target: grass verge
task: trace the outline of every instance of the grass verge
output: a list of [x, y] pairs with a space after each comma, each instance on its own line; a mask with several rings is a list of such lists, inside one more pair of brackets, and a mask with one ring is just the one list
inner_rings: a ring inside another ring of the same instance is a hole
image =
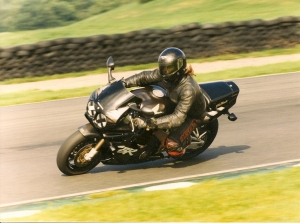
[[275, 64], [253, 67], [246, 67], [235, 69], [231, 69], [215, 72], [204, 74], [202, 74], [196, 75], [195, 79], [199, 82], [213, 81], [220, 80], [230, 79], [241, 78], [259, 76], [263, 75], [281, 73], [285, 73], [297, 71], [300, 71], [300, 61], [295, 61], [297, 62], [287, 62]]
[[51, 207], [38, 214], [20, 219], [9, 219], [13, 221], [23, 221], [80, 222], [86, 221], [93, 222], [143, 222], [147, 221], [156, 222], [247, 222], [300, 222], [300, 216], [299, 208], [300, 204], [300, 179], [299, 177], [300, 171], [299, 167], [288, 168], [288, 169], [242, 176], [237, 178], [219, 180], [217, 179], [205, 180], [188, 188], [163, 191], [154, 191], [148, 192], [144, 191], [136, 193], [117, 191], [109, 196], [102, 194], [96, 195], [101, 199], [70, 204], [56, 208]]
[[17, 92], [1, 94], [0, 97], [0, 106], [4, 106], [21, 104], [39, 102], [46, 101], [63, 99], [70, 98], [81, 97], [90, 95], [93, 91], [99, 87], [99, 85], [95, 86], [87, 87], [82, 88], [70, 89], [68, 89], [56, 91], [47, 90], [47, 91], [36, 90], [32, 90]]
[[[11, 93], [0, 94], [0, 106], [4, 106], [20, 104], [28, 103], [62, 99], [76, 97], [87, 96], [94, 90], [99, 86], [90, 86], [92, 87], [87, 87], [67, 90], [51, 91], [50, 90], [46, 91], [34, 90]], [[300, 71], [300, 62], [286, 62], [284, 63], [274, 64], [256, 67], [247, 67], [236, 69], [232, 69], [216, 72], [196, 75], [195, 79], [199, 82], [213, 81], [220, 80], [239, 78], [249, 77], [262, 75], [276, 73], [283, 73], [287, 72]]]

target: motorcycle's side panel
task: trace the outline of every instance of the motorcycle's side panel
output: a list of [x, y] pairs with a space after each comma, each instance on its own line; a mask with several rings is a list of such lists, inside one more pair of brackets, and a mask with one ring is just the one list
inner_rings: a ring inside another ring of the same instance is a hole
[[233, 82], [231, 81], [227, 81], [229, 82], [225, 82], [232, 90], [234, 95], [239, 93], [239, 89], [237, 85]]
[[126, 107], [122, 107], [118, 109], [110, 111], [109, 110], [106, 114], [108, 118], [109, 117], [111, 121], [112, 119], [113, 123], [116, 123], [119, 119], [129, 108], [127, 105]]
[[202, 89], [207, 101], [209, 107], [215, 110], [219, 107], [224, 106], [228, 108], [232, 107], [235, 103], [237, 97], [239, 93], [239, 89], [235, 83], [233, 82], [212, 82], [214, 83], [209, 83], [199, 84]]

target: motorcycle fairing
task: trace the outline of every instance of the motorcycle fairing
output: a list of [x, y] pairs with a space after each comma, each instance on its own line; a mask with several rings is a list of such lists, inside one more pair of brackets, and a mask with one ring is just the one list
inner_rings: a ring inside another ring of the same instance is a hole
[[120, 81], [114, 82], [114, 83], [102, 88], [99, 88], [91, 94], [90, 99], [91, 100], [95, 102], [99, 107], [96, 108], [100, 109], [105, 115], [109, 111], [115, 110], [119, 108], [131, 100], [135, 98], [135, 95], [128, 91], [125, 87], [122, 82], [122, 80], [118, 80]]
[[[129, 108], [127, 105], [130, 101], [133, 101], [139, 103], [141, 100], [125, 88], [121, 78], [121, 80], [115, 82], [105, 87], [99, 88], [93, 92], [90, 96], [87, 108], [87, 112], [85, 114], [86, 118], [94, 125], [95, 125], [99, 128], [103, 128], [107, 125], [111, 125], [117, 123], [122, 116]], [[94, 113], [90, 112], [91, 109], [94, 109]], [[94, 106], [89, 106], [90, 102], [94, 102], [91, 104]], [[102, 113], [105, 116], [101, 116]]]

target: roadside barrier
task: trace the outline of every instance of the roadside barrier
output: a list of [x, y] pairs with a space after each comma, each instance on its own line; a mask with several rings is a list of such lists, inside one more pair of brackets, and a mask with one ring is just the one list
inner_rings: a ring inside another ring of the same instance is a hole
[[39, 76], [93, 70], [101, 67], [105, 67], [106, 61], [109, 56], [113, 56], [117, 66], [131, 65], [157, 62], [157, 58], [163, 49], [172, 46], [180, 48], [185, 52], [188, 58], [201, 58], [227, 54], [231, 53], [236, 54], [271, 49], [292, 47], [300, 43], [300, 17], [289, 16], [266, 21], [257, 19], [255, 20], [236, 22], [227, 22], [219, 24], [203, 24], [193, 23], [185, 25], [176, 26], [169, 29], [149, 29], [134, 31], [122, 34], [104, 35], [100, 35], [76, 38], [64, 38], [45, 41], [32, 44], [16, 46], [5, 48], [0, 48], [0, 80], [29, 76]]

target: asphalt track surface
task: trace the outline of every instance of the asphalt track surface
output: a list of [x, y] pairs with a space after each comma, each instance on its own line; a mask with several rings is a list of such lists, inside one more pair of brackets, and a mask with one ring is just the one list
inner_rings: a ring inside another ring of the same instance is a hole
[[238, 116], [238, 121], [230, 122], [225, 115], [219, 118], [219, 132], [215, 140], [209, 149], [195, 159], [183, 162], [176, 162], [172, 159], [161, 160], [142, 164], [114, 166], [105, 166], [100, 164], [89, 173], [82, 175], [69, 177], [62, 174], [56, 166], [56, 154], [62, 142], [80, 126], [86, 122], [84, 115], [87, 97], [5, 107], [0, 108], [1, 125], [0, 130], [0, 205], [58, 196], [89, 191], [162, 180], [173, 178], [232, 169], [296, 159], [300, 159], [300, 72], [287, 74], [266, 76], [254, 78], [239, 79], [233, 80], [240, 88], [240, 94], [236, 105], [230, 110]]

